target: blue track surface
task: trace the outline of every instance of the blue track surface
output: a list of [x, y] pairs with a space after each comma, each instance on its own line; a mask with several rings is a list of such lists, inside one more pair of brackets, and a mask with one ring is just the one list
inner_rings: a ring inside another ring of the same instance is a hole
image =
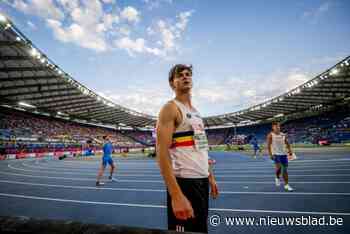
[[[277, 188], [274, 184], [274, 172], [272, 163], [266, 157], [256, 159], [237, 153], [211, 153], [211, 157], [216, 159], [215, 173], [221, 193], [219, 199], [210, 201], [210, 215], [219, 215], [221, 219], [221, 224], [215, 227], [209, 225], [209, 233], [230, 233], [234, 232], [251, 233], [350, 233], [350, 152], [328, 152], [317, 152], [299, 153], [299, 159], [290, 163], [290, 184], [295, 188], [295, 192], [284, 192], [282, 186]], [[38, 161], [32, 160], [12, 160], [0, 162], [0, 215], [28, 216], [39, 218], [74, 220], [92, 223], [100, 223], [166, 229], [166, 197], [164, 185], [155, 160], [148, 160], [116, 159], [118, 170], [116, 176], [118, 182], [107, 182], [104, 187], [98, 188], [94, 187], [96, 175], [100, 162], [96, 161], [50, 160], [45, 159]], [[257, 223], [257, 219], [263, 217], [270, 220], [279, 217], [300, 217], [306, 217], [310, 216], [320, 218], [324, 216], [327, 223], [330, 216], [343, 219], [343, 226], [296, 226], [278, 225], [262, 226]], [[255, 217], [254, 225], [243, 225], [225, 226], [225, 217]]]

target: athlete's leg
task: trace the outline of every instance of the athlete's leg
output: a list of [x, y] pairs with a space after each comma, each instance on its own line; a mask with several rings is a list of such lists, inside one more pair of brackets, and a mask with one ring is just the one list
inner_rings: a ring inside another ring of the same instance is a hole
[[274, 157], [275, 165], [275, 184], [276, 186], [280, 186], [280, 182], [281, 168], [281, 164], [279, 156], [275, 155]]
[[288, 166], [286, 164], [282, 164], [281, 166], [281, 170], [282, 174], [285, 184], [288, 184], [288, 169], [287, 171]]
[[97, 178], [96, 183], [97, 186], [100, 185], [100, 181], [103, 175], [107, 164], [103, 158], [102, 163], [99, 169]]
[[275, 163], [275, 170], [276, 178], [278, 178], [279, 180], [281, 173], [281, 168], [282, 170], [281, 165], [280, 163]]
[[111, 158], [109, 162], [110, 168], [110, 178], [111, 180], [115, 169], [115, 165], [112, 159]]
[[283, 156], [281, 160], [282, 169], [282, 173], [285, 184], [284, 189], [285, 187], [285, 190], [289, 191], [293, 191], [294, 189], [289, 185], [288, 170], [287, 171], [288, 167], [288, 160], [287, 156]]

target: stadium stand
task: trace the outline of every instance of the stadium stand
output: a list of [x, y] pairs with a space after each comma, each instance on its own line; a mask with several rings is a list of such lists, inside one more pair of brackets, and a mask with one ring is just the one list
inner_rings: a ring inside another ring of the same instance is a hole
[[[50, 117], [2, 107], [0, 111], [1, 122], [0, 123], [0, 139], [2, 143], [0, 147], [0, 152], [4, 155], [16, 155], [17, 158], [25, 157], [25, 155], [43, 155], [46, 153], [52, 153], [57, 156], [69, 153], [74, 155], [81, 154], [91, 154], [102, 151], [100, 146], [94, 139], [102, 140], [103, 135], [109, 135], [116, 148], [122, 150], [126, 148], [141, 148], [145, 146], [152, 146], [156, 143], [150, 131], [126, 130], [118, 130], [78, 123], [62, 119], [57, 119]], [[345, 143], [350, 141], [350, 109], [348, 105], [340, 109], [336, 109], [312, 116], [287, 121], [283, 123], [282, 130], [289, 135], [290, 143], [317, 144]], [[259, 143], [264, 143], [266, 136], [271, 128], [271, 123], [267, 123], [236, 127], [212, 129], [207, 130], [209, 145], [235, 144], [237, 145], [248, 144], [252, 137], [256, 137]]]
[[[323, 144], [322, 142], [329, 144], [332, 143], [343, 143], [350, 142], [350, 106], [343, 106], [343, 108], [325, 112], [310, 117], [300, 118], [283, 122], [282, 129], [289, 137], [291, 143], [316, 144]], [[271, 123], [265, 123], [256, 125], [244, 126], [235, 128], [221, 129], [216, 130], [217, 133], [212, 135], [220, 136], [220, 142], [232, 144], [237, 144], [234, 140], [234, 135], [239, 136], [236, 138], [242, 138], [246, 139], [241, 144], [247, 144], [253, 136], [257, 138], [260, 143], [264, 143], [266, 136], [271, 130]], [[228, 130], [227, 138], [223, 138], [223, 137]]]
[[102, 148], [96, 141], [102, 141], [103, 135], [109, 135], [116, 149], [131, 148], [135, 148], [142, 147], [141, 140], [147, 140], [147, 133], [141, 134], [130, 133], [133, 135], [139, 137], [140, 141], [136, 141], [129, 137], [127, 131], [120, 132], [114, 129], [99, 127], [46, 116], [42, 115], [29, 113], [22, 111], [1, 107], [0, 112], [1, 121], [0, 122], [0, 136], [2, 152], [8, 155], [16, 155], [16, 157], [23, 157], [28, 154], [33, 155], [44, 155], [44, 153], [53, 153], [56, 155], [61, 155], [68, 152], [71, 154], [80, 154], [85, 150], [90, 152], [99, 152]]
[[136, 130], [124, 131], [124, 130], [119, 132], [122, 134], [124, 134], [135, 141], [141, 143], [142, 145], [151, 146], [155, 144], [155, 140], [152, 136], [151, 131], [140, 131]]

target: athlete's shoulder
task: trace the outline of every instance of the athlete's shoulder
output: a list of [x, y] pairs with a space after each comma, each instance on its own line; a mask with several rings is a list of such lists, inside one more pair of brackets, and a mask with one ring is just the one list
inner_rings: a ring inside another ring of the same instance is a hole
[[164, 104], [161, 109], [162, 110], [166, 109], [167, 110], [176, 109], [176, 105], [174, 101], [172, 100], [170, 100]]
[[177, 108], [175, 103], [171, 101], [169, 101], [165, 104], [164, 104], [159, 113], [159, 119], [170, 119], [175, 118], [177, 112]]

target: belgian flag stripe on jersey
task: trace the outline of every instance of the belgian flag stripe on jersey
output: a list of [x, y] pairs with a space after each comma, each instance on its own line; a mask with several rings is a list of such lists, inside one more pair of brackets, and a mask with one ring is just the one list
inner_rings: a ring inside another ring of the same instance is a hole
[[173, 134], [173, 142], [171, 148], [180, 147], [185, 147], [192, 146], [194, 145], [194, 141], [193, 137], [194, 133], [193, 131], [187, 131], [185, 132], [178, 132]]

